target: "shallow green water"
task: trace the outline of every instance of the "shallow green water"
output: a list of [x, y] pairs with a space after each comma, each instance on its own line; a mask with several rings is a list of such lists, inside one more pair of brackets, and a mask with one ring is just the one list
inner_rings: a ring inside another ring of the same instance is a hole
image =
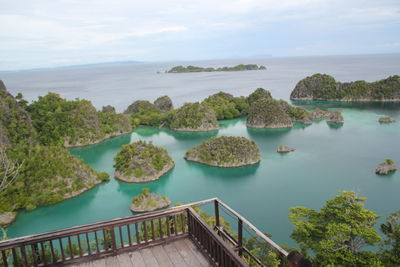
[[[379, 116], [384, 114], [391, 115], [400, 120], [399, 105], [382, 105], [340, 106], [346, 122], [341, 128], [330, 128], [325, 121], [316, 122], [312, 125], [306, 127], [297, 125], [291, 130], [246, 129], [244, 118], [221, 122], [221, 130], [207, 133], [180, 133], [168, 130], [148, 127], [141, 127], [131, 134], [111, 139], [96, 145], [70, 150], [73, 154], [78, 156], [97, 170], [113, 173], [113, 158], [122, 145], [139, 140], [150, 140], [169, 151], [176, 164], [174, 169], [157, 181], [145, 184], [127, 184], [113, 179], [77, 197], [52, 206], [42, 207], [30, 212], [21, 212], [16, 221], [8, 230], [9, 237], [14, 237], [112, 218], [130, 215], [129, 207], [132, 196], [138, 194], [143, 187], [149, 187], [156, 193], [166, 195], [174, 202], [192, 202], [213, 197], [218, 197], [247, 218], [263, 231], [271, 233], [275, 242], [295, 244], [289, 238], [292, 227], [287, 217], [289, 207], [298, 206], [306, 206], [312, 208], [320, 208], [326, 200], [335, 196], [339, 190], [352, 190], [367, 198], [366, 207], [385, 217], [390, 213], [400, 209], [400, 172], [387, 176], [377, 176], [374, 172], [375, 167], [386, 158], [393, 158], [400, 166], [400, 123], [381, 125], [377, 122]], [[222, 169], [185, 161], [183, 157], [186, 150], [212, 137], [223, 135], [243, 136], [254, 140], [262, 151], [262, 161], [254, 166], [229, 169]], [[283, 144], [297, 148], [295, 152], [283, 155], [275, 152], [277, 146]]]

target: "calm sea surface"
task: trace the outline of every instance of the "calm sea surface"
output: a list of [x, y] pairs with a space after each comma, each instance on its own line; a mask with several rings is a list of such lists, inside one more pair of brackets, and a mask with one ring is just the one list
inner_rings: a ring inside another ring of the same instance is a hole
[[[367, 198], [366, 207], [382, 216], [380, 223], [389, 214], [400, 209], [400, 171], [388, 176], [377, 176], [374, 172], [375, 167], [386, 158], [393, 158], [400, 166], [400, 123], [381, 125], [376, 121], [382, 115], [389, 115], [400, 121], [400, 104], [356, 104], [314, 103], [305, 107], [322, 106], [331, 110], [341, 109], [346, 122], [341, 128], [330, 128], [324, 120], [309, 126], [296, 125], [292, 130], [246, 129], [245, 119], [222, 121], [220, 130], [206, 133], [180, 133], [168, 130], [148, 127], [140, 127], [130, 134], [108, 140], [96, 145], [70, 150], [74, 154], [96, 169], [113, 174], [113, 158], [122, 145], [139, 140], [150, 140], [168, 150], [176, 165], [174, 169], [157, 181], [145, 184], [127, 184], [113, 179], [77, 197], [52, 206], [42, 207], [30, 212], [20, 212], [16, 222], [9, 227], [8, 236], [13, 237], [41, 232], [101, 220], [130, 215], [129, 209], [131, 198], [144, 187], [150, 187], [154, 192], [168, 196], [174, 202], [192, 202], [217, 196], [247, 218], [263, 231], [270, 233], [276, 242], [294, 244], [289, 235], [293, 227], [287, 218], [289, 207], [302, 206], [318, 209], [341, 190], [352, 190]], [[177, 107], [188, 101], [199, 101], [212, 94], [221, 90], [237, 95], [247, 95], [259, 86], [271, 90], [273, 97], [288, 100], [290, 93], [298, 80], [317, 72], [330, 74], [341, 81], [362, 79], [372, 81], [400, 73], [400, 55], [279, 58], [142, 64], [128, 64], [104, 66], [80, 67], [14, 72], [0, 72], [0, 77], [13, 94], [22, 92], [27, 100], [33, 100], [51, 90], [69, 99], [81, 98], [91, 100], [97, 108], [110, 104], [122, 111], [135, 100], [142, 99], [154, 100], [161, 95], [169, 95]], [[258, 165], [232, 169], [222, 169], [185, 161], [183, 157], [186, 150], [212, 137], [222, 135], [243, 136], [254, 140], [262, 151], [262, 161]], [[178, 64], [205, 66], [231, 66], [241, 63], [251, 63], [267, 65], [266, 71], [167, 74], [158, 74]], [[284, 155], [275, 152], [277, 146], [283, 144], [297, 148], [295, 152]]]

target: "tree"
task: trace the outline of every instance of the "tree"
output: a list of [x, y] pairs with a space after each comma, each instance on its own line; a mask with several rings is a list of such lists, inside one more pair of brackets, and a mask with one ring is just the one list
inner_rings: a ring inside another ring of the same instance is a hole
[[384, 242], [384, 247], [381, 249], [382, 259], [386, 266], [400, 266], [400, 210], [394, 213], [393, 213], [387, 218], [387, 222], [380, 226], [381, 230], [387, 238]]
[[19, 172], [23, 163], [19, 163], [10, 159], [6, 154], [5, 150], [2, 148], [0, 148], [0, 193], [4, 192], [6, 189], [14, 183], [19, 174]]
[[[373, 211], [368, 210], [363, 207], [366, 198], [357, 197], [355, 192], [342, 191], [341, 194], [332, 199], [327, 201], [325, 205], [319, 212], [315, 210], [304, 207], [298, 207], [290, 208], [289, 219], [295, 226], [291, 236], [300, 246], [305, 255], [310, 249], [315, 256], [314, 262], [319, 266], [326, 266], [330, 265], [339, 266], [371, 266], [371, 262], [377, 260], [374, 260], [375, 253], [370, 251], [363, 251], [362, 248], [367, 245], [375, 245], [382, 240], [373, 227], [378, 217]], [[374, 264], [379, 266], [379, 263]]]

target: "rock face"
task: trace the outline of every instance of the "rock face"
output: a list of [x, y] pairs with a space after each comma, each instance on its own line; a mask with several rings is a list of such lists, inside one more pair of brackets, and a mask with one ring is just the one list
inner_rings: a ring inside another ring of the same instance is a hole
[[136, 196], [132, 199], [131, 210], [131, 211], [136, 212], [145, 212], [157, 210], [162, 209], [168, 207], [171, 203], [171, 202], [167, 197], [158, 195], [153, 193], [150, 193], [148, 188], [143, 188], [141, 194], [137, 196]]
[[15, 220], [16, 214], [15, 212], [5, 212], [7, 213], [0, 214], [0, 226], [1, 226], [5, 227], [9, 225]]
[[102, 112], [107, 113], [116, 113], [116, 111], [114, 107], [110, 105], [106, 105], [108, 106], [103, 106], [102, 108]]
[[178, 109], [176, 113], [174, 114], [170, 124], [170, 128], [177, 131], [205, 131], [218, 130], [219, 127], [215, 113], [212, 109], [205, 105], [198, 103], [186, 103], [185, 105]]
[[256, 128], [289, 128], [293, 126], [292, 120], [280, 102], [281, 101], [271, 99], [261, 98], [255, 102], [251, 105], [247, 119], [247, 127]]
[[277, 152], [281, 153], [292, 152], [296, 150], [296, 149], [283, 145], [282, 145], [278, 147]]
[[344, 119], [340, 111], [333, 111], [332, 113], [331, 111], [329, 118], [327, 120], [328, 124], [329, 123], [343, 124], [344, 123]]
[[377, 120], [381, 123], [393, 123], [397, 121], [392, 118], [388, 116], [385, 116], [378, 119], [380, 120]]
[[164, 112], [170, 111], [174, 109], [172, 101], [169, 96], [162, 96], [155, 100], [154, 105], [155, 107]]
[[330, 116], [330, 112], [328, 111], [323, 110], [318, 108], [315, 109], [315, 110], [310, 113], [310, 118], [313, 119], [326, 119]]
[[396, 75], [377, 81], [371, 83], [363, 81], [348, 82], [344, 83], [338, 82], [331, 76], [324, 74], [315, 74], [305, 78], [297, 83], [290, 96], [290, 100], [318, 100], [341, 101], [349, 102], [352, 101], [400, 101], [400, 76]]
[[114, 159], [115, 163], [114, 167], [116, 168], [115, 177], [125, 182], [139, 183], [157, 180], [163, 175], [169, 171], [175, 166], [173, 161], [165, 149], [155, 146], [151, 142], [149, 143], [143, 141], [139, 141], [125, 146], [119, 151]]
[[185, 160], [193, 161], [212, 166], [223, 167], [237, 167], [254, 164], [260, 162], [260, 152], [255, 142], [242, 137], [231, 137], [221, 136], [223, 137], [214, 138], [188, 150], [185, 155]]
[[376, 174], [385, 175], [386, 175], [397, 170], [397, 166], [395, 165], [394, 161], [390, 159], [386, 159], [383, 163], [379, 164], [378, 168], [375, 170]]
[[138, 112], [141, 110], [149, 109], [154, 108], [156, 106], [148, 101], [144, 100], [138, 100], [136, 101], [130, 105], [128, 107], [124, 112], [124, 114], [126, 114], [130, 115]]

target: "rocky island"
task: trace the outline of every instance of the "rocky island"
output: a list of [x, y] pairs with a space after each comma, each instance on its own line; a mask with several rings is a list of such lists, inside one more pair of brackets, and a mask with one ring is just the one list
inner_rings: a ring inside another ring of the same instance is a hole
[[158, 98], [154, 101], [154, 106], [159, 109], [159, 110], [163, 112], [167, 112], [172, 110], [174, 109], [172, 101], [170, 97], [166, 95]]
[[247, 139], [243, 137], [223, 136], [222, 137], [214, 138], [188, 150], [185, 155], [185, 160], [193, 161], [212, 166], [228, 168], [233, 167], [237, 167], [259, 163], [260, 159], [260, 152], [258, 147], [254, 141]]
[[[44, 110], [42, 114], [43, 123], [47, 123], [48, 131], [42, 131], [37, 124], [37, 118], [32, 119], [31, 113], [27, 111], [36, 112], [37, 110], [28, 105], [21, 95], [16, 99], [8, 92], [2, 81], [0, 82], [0, 176], [2, 183], [0, 190], [0, 220], [2, 225], [12, 223], [18, 209], [32, 210], [39, 206], [53, 204], [78, 195], [92, 188], [97, 184], [110, 179], [108, 174], [95, 171], [81, 160], [73, 156], [58, 142], [53, 142], [57, 136], [51, 130], [56, 125], [61, 126], [61, 122], [54, 122], [50, 124], [47, 120], [47, 109], [52, 105], [57, 106], [58, 100], [57, 96], [52, 103], [42, 102]], [[54, 112], [61, 118], [66, 118], [59, 112]], [[58, 131], [63, 129], [58, 127]]]
[[174, 167], [174, 162], [165, 149], [155, 146], [151, 142], [140, 141], [123, 146], [114, 159], [115, 163], [115, 177], [121, 181], [133, 183], [139, 183], [157, 180], [163, 175], [169, 171]]
[[249, 105], [245, 97], [235, 97], [232, 95], [224, 92], [220, 92], [206, 98], [202, 103], [203, 104], [211, 108], [215, 113], [218, 120], [231, 119], [248, 115]]
[[375, 170], [376, 174], [385, 175], [386, 175], [397, 170], [397, 167], [392, 159], [385, 159], [385, 160], [383, 163], [379, 164], [378, 168]]
[[389, 116], [382, 116], [384, 117], [380, 117], [378, 121], [380, 122], [378, 123], [393, 123], [397, 121], [395, 120]]
[[325, 110], [319, 109], [321, 108], [316, 108], [314, 111], [310, 112], [310, 118], [313, 119], [317, 120], [322, 119], [326, 119], [330, 116], [330, 112]]
[[292, 119], [278, 100], [262, 98], [253, 103], [250, 107], [249, 114], [247, 118], [247, 127], [254, 128], [291, 128], [293, 125]]
[[139, 213], [140, 212], [147, 212], [162, 209], [168, 207], [171, 203], [171, 202], [166, 196], [162, 196], [152, 193], [150, 193], [150, 189], [148, 188], [142, 188], [142, 193], [136, 196], [132, 199], [132, 203], [130, 207], [131, 211]]
[[341, 83], [343, 82], [337, 82], [332, 76], [325, 74], [314, 74], [298, 82], [297, 84], [291, 93], [290, 98], [292, 100], [313, 100], [336, 101], [351, 102], [355, 101], [359, 102], [370, 101], [380, 101], [395, 102], [400, 101], [400, 76], [396, 75], [374, 82], [358, 81]]
[[203, 131], [207, 131], [218, 130], [219, 127], [215, 113], [212, 109], [205, 105], [198, 103], [186, 103], [180, 108], [176, 111], [171, 120], [170, 124], [170, 128], [177, 131], [186, 131], [190, 132]]
[[255, 64], [240, 64], [233, 67], [221, 67], [217, 68], [209, 67], [202, 67], [192, 66], [190, 65], [186, 67], [182, 66], [176, 66], [165, 72], [168, 73], [176, 73], [197, 72], [208, 72], [229, 71], [237, 71], [258, 70], [265, 70], [266, 68], [267, 67], [261, 65], [259, 66]]
[[296, 150], [297, 149], [292, 148], [288, 146], [282, 145], [280, 145], [277, 150], [278, 153], [283, 153], [292, 152]]
[[332, 111], [329, 116], [327, 120], [327, 124], [328, 123], [343, 124], [344, 123], [344, 119], [340, 111]]

